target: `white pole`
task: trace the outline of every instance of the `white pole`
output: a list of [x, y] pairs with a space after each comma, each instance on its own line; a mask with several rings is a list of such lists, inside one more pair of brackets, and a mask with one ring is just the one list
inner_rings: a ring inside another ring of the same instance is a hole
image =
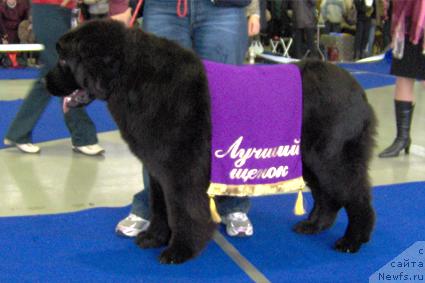
[[0, 44], [0, 52], [4, 53], [9, 52], [23, 52], [40, 51], [44, 50], [44, 46], [41, 44]]

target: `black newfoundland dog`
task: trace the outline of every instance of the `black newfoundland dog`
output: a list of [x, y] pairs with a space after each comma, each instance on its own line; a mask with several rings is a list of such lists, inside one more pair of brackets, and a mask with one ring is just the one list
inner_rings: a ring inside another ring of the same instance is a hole
[[[181, 263], [199, 254], [211, 238], [216, 226], [211, 218], [207, 193], [210, 177], [210, 157], [211, 137], [210, 100], [206, 75], [201, 60], [191, 51], [180, 47], [171, 41], [153, 36], [138, 29], [129, 29], [117, 22], [105, 20], [89, 22], [64, 35], [57, 44], [59, 58], [57, 66], [48, 74], [46, 81], [49, 92], [56, 96], [63, 96], [73, 93], [75, 98], [69, 104], [76, 106], [98, 99], [106, 101], [109, 109], [130, 149], [143, 163], [151, 177], [151, 224], [148, 230], [139, 234], [136, 241], [141, 248], [155, 248], [166, 245], [159, 258], [161, 263]], [[294, 230], [299, 233], [310, 234], [318, 233], [332, 226], [339, 210], [344, 207], [348, 216], [348, 226], [344, 235], [336, 241], [335, 248], [343, 252], [357, 252], [362, 244], [369, 241], [374, 224], [374, 211], [371, 204], [368, 164], [371, 154], [375, 129], [374, 115], [361, 87], [347, 72], [333, 65], [316, 61], [297, 63], [302, 75], [303, 89], [303, 100], [302, 155], [304, 178], [312, 192], [315, 204], [307, 219], [295, 225]]]

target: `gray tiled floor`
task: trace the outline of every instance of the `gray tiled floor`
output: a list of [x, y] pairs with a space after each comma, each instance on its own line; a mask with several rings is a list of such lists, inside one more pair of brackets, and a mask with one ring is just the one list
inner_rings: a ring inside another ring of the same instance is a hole
[[[117, 131], [99, 134], [100, 142], [107, 150], [104, 158], [83, 156], [72, 152], [69, 138], [40, 144], [43, 152], [39, 155], [25, 155], [12, 148], [0, 150], [0, 216], [54, 213], [79, 210], [92, 207], [105, 206], [123, 206], [130, 203], [132, 195], [141, 188], [141, 164], [131, 155]], [[417, 85], [416, 91], [417, 97], [417, 105], [414, 118], [412, 134], [414, 146], [410, 155], [389, 159], [373, 159], [370, 169], [373, 185], [377, 185], [425, 180], [425, 110], [421, 107], [425, 104], [424, 89]], [[377, 141], [375, 154], [391, 143], [395, 133], [393, 106], [392, 100], [393, 86], [367, 90], [369, 100], [375, 109], [379, 122]], [[22, 97], [28, 88], [30, 81], [0, 81], [0, 100], [7, 100]]]

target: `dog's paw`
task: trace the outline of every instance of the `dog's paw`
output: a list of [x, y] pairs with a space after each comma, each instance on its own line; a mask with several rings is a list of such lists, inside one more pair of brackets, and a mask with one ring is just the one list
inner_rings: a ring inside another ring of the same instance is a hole
[[184, 262], [194, 257], [195, 256], [194, 252], [189, 249], [185, 247], [180, 247], [170, 246], [162, 252], [159, 258], [160, 263], [165, 264], [179, 264]]
[[144, 249], [151, 248], [158, 248], [167, 244], [168, 239], [158, 237], [158, 235], [153, 235], [153, 234], [146, 231], [145, 231], [138, 234], [135, 240], [135, 242], [139, 247]]
[[360, 248], [363, 242], [365, 242], [366, 241], [347, 239], [349, 238], [343, 237], [337, 241], [336, 242], [334, 248], [338, 251], [346, 253], [356, 253]]
[[293, 230], [294, 231], [297, 233], [304, 234], [315, 234], [320, 232], [324, 229], [322, 229], [315, 223], [307, 220], [303, 221], [301, 221], [294, 225]]

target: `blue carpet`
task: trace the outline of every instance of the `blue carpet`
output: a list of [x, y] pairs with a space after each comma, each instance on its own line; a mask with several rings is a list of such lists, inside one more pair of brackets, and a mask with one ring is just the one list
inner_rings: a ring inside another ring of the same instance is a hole
[[357, 71], [353, 71], [355, 72], [351, 72], [352, 74], [359, 83], [365, 90], [379, 87], [390, 86], [395, 84], [395, 77], [387, 75], [384, 75], [376, 73], [357, 73]]
[[12, 69], [14, 68], [10, 68], [6, 69], [0, 69], [0, 80], [4, 80], [25, 79], [33, 79], [39, 76], [39, 69], [37, 68], [20, 68]]
[[183, 265], [169, 266], [161, 265], [157, 260], [160, 249], [140, 250], [131, 239], [120, 238], [115, 235], [114, 230], [115, 224], [128, 213], [128, 208], [119, 208], [115, 209], [101, 208], [74, 213], [44, 216], [26, 217], [0, 218], [0, 224], [2, 228], [0, 234], [0, 282], [190, 282], [222, 282], [219, 278], [227, 278], [232, 282], [246, 282], [250, 280], [213, 241], [201, 256]]
[[391, 60], [391, 53], [387, 53], [384, 59], [379, 61], [367, 63], [338, 63], [338, 66], [342, 67], [350, 71], [362, 71], [370, 73], [374, 73], [379, 74], [388, 75], [390, 74]]
[[[257, 198], [249, 215], [256, 229], [254, 237], [247, 239], [230, 239], [231, 243], [272, 282], [367, 282], [369, 277], [376, 271], [417, 241], [425, 240], [425, 215], [424, 211], [425, 195], [425, 182], [418, 182], [405, 184], [376, 187], [374, 191], [374, 205], [377, 215], [376, 227], [371, 241], [367, 244], [356, 254], [343, 254], [332, 250], [333, 243], [344, 234], [347, 222], [345, 211], [340, 214], [334, 226], [329, 230], [318, 235], [298, 235], [288, 231], [300, 219], [281, 207], [292, 207], [296, 196]], [[312, 200], [309, 196], [308, 201], [309, 208], [312, 208]]]
[[[162, 266], [156, 260], [160, 250], [141, 250], [135, 246], [131, 240], [116, 237], [113, 231], [115, 223], [129, 212], [127, 208], [103, 208], [74, 213], [31, 217], [10, 217], [0, 218], [0, 256], [0, 282], [186, 282], [248, 282], [249, 278], [212, 242], [198, 258], [183, 265], [175, 266]], [[231, 243], [260, 271], [272, 282], [368, 282], [368, 277], [415, 242], [425, 239], [424, 226], [425, 182], [405, 184], [379, 187], [374, 189], [374, 204], [377, 214], [377, 225], [372, 241], [364, 246], [358, 254], [341, 254], [331, 249], [333, 242], [343, 234], [346, 224], [346, 216], [342, 212], [333, 228], [319, 235], [313, 236], [297, 235], [291, 231], [291, 226], [299, 220], [291, 211], [295, 195], [288, 195], [253, 199], [253, 206], [250, 214], [256, 230], [252, 238], [227, 238]], [[309, 204], [311, 209], [311, 199], [307, 196]]]

